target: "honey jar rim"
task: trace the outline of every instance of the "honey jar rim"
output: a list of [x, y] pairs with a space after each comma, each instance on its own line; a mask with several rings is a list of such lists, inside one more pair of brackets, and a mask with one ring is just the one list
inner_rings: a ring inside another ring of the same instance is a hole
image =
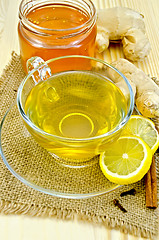
[[[62, 29], [54, 29], [42, 27], [37, 25], [37, 24], [30, 22], [26, 16], [26, 7], [28, 11], [28, 5], [26, 5], [31, 3], [30, 2], [29, 0], [25, 3], [26, 0], [22, 0], [19, 7], [19, 20], [23, 27], [35, 33], [36, 34], [45, 35], [47, 36], [52, 35], [58, 33], [63, 34], [64, 32], [65, 36], [63, 37], [71, 37], [78, 34], [82, 32], [83, 33], [88, 30], [92, 28], [95, 24], [97, 19], [97, 13], [96, 8], [94, 4], [91, 0], [87, 0], [87, 2], [84, 0], [72, 1], [68, 1], [70, 7], [71, 6], [72, 7], [75, 2], [85, 3], [90, 11], [90, 13], [87, 11], [90, 17], [86, 22], [78, 26], [72, 28]], [[64, 0], [60, 1], [49, 1], [49, 4], [60, 4], [60, 5], [64, 3], [66, 6], [67, 0], [63, 1]], [[44, 1], [40, 1], [41, 5], [37, 6], [37, 8], [43, 6], [43, 4], [47, 2], [46, 0], [42, 0]], [[31, 7], [35, 7], [33, 5], [29, 8], [32, 9], [29, 11], [33, 11], [35, 9]], [[37, 2], [36, 0], [32, 1], [31, 0], [32, 3]], [[83, 4], [82, 7], [84, 7]]]

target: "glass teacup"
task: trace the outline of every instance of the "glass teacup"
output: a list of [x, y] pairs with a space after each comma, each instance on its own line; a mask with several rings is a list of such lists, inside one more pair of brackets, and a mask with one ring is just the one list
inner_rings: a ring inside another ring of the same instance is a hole
[[[103, 152], [108, 145], [117, 140], [121, 133], [123, 128], [129, 119], [132, 113], [134, 105], [134, 98], [132, 89], [126, 77], [116, 69], [107, 63], [101, 60], [89, 57], [72, 55], [51, 59], [46, 62], [40, 61], [38, 66], [39, 57], [28, 62], [28, 70], [33, 68], [28, 74], [19, 87], [17, 97], [17, 104], [21, 115], [28, 130], [38, 143], [58, 159], [63, 159], [67, 162], [72, 164], [78, 162], [88, 162], [95, 156]], [[78, 65], [79, 60], [84, 62], [82, 67]]]

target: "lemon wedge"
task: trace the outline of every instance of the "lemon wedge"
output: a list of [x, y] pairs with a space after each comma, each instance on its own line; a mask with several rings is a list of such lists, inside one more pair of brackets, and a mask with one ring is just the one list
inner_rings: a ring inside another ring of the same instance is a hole
[[158, 132], [155, 127], [155, 124], [149, 119], [142, 116], [136, 115], [132, 115], [129, 120], [124, 130], [123, 131], [122, 135], [128, 135], [128, 136], [132, 135], [137, 136], [143, 139], [148, 145], [151, 148], [153, 155], [159, 146], [159, 136]]
[[152, 161], [152, 152], [150, 148], [140, 137], [132, 136], [124, 136], [122, 137], [121, 137], [103, 152], [100, 156], [100, 161], [99, 159], [101, 169], [103, 173], [107, 178], [109, 180], [112, 182], [119, 184], [130, 184], [138, 181], [142, 179], [149, 169]]

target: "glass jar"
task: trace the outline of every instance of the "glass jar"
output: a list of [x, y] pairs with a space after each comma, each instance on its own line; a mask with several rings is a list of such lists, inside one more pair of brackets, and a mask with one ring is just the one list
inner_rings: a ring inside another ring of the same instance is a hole
[[[46, 60], [56, 57], [67, 55], [83, 55], [93, 57], [94, 55], [96, 34], [97, 32], [96, 21], [97, 15], [95, 7], [91, 0], [57, 0], [22, 0], [19, 9], [19, 18], [18, 31], [20, 47], [20, 53], [24, 69], [26, 72], [26, 63], [28, 59], [34, 56], [38, 56]], [[78, 64], [83, 64], [82, 61]]]

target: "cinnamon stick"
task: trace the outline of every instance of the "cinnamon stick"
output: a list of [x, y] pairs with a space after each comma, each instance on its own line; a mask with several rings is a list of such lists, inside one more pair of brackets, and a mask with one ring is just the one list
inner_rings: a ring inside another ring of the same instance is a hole
[[151, 167], [150, 168], [145, 177], [146, 197], [146, 207], [151, 208], [157, 208], [157, 182], [156, 169], [155, 160], [155, 156], [153, 156], [152, 161]]

